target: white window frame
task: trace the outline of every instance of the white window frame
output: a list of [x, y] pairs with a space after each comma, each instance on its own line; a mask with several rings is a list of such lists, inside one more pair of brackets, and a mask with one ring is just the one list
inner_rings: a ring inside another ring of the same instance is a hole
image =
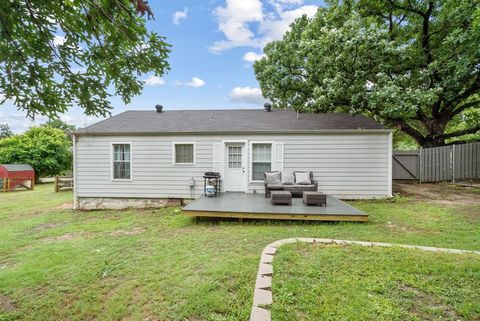
[[[172, 165], [177, 166], [191, 166], [196, 164], [196, 143], [194, 142], [183, 142], [179, 141], [181, 142], [172, 142]], [[193, 145], [193, 163], [176, 163], [176, 145]]]
[[264, 181], [262, 180], [253, 180], [253, 145], [256, 144], [270, 144], [271, 146], [271, 160], [270, 158], [271, 165], [271, 169], [273, 169], [274, 151], [273, 149], [274, 143], [273, 141], [250, 141], [249, 144], [249, 151], [250, 149], [249, 158], [249, 183], [259, 183]]
[[[111, 177], [111, 181], [114, 182], [126, 182], [133, 181], [133, 146], [131, 142], [111, 142], [110, 149], [110, 161], [111, 173], [110, 171]], [[114, 178], [114, 145], [120, 145], [118, 144], [129, 145], [130, 147], [130, 160], [129, 158], [130, 164], [130, 178], [128, 179], [124, 179]]]

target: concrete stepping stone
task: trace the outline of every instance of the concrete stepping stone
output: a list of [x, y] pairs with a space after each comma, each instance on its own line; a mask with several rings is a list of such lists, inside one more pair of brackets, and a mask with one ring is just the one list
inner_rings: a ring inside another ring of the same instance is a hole
[[269, 310], [259, 307], [253, 307], [251, 313], [250, 317], [250, 321], [270, 321], [271, 319], [271, 313]]
[[272, 263], [273, 261], [273, 257], [275, 256], [267, 254], [262, 254], [261, 259], [261, 263]]
[[258, 273], [257, 275], [264, 275], [271, 276], [273, 273], [273, 266], [270, 264], [261, 263], [259, 266]]
[[253, 302], [256, 307], [263, 305], [268, 305], [272, 304], [273, 300], [271, 291], [262, 289], [255, 289], [254, 294]]
[[256, 281], [255, 289], [271, 289], [272, 283], [272, 276], [258, 275]]
[[262, 253], [263, 254], [275, 255], [277, 249], [275, 247], [267, 246]]

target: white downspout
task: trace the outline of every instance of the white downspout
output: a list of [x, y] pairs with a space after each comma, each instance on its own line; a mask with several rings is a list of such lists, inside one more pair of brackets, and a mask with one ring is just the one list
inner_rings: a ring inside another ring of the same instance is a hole
[[72, 144], [73, 160], [73, 208], [74, 210], [78, 209], [78, 205], [77, 186], [77, 180], [76, 161], [77, 163], [76, 156], [76, 143], [77, 137], [74, 133], [74, 135], [72, 135], [73, 145]]
[[393, 166], [392, 168], [393, 148], [393, 134], [391, 131], [388, 136], [388, 184], [388, 197], [392, 197], [393, 196], [392, 185], [392, 178], [393, 172], [392, 174]]

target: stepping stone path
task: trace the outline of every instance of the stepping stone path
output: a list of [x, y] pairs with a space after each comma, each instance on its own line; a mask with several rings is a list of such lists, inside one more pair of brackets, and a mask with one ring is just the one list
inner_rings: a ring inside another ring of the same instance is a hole
[[278, 247], [282, 245], [300, 242], [307, 243], [333, 244], [348, 245], [357, 245], [369, 247], [375, 246], [386, 247], [395, 247], [419, 250], [433, 252], [439, 252], [455, 254], [476, 254], [480, 255], [480, 251], [473, 251], [422, 246], [398, 244], [374, 242], [355, 241], [330, 239], [310, 238], [292, 238], [290, 239], [284, 239], [276, 241], [266, 246], [261, 255], [256, 281], [250, 318], [250, 321], [271, 321], [271, 313], [268, 306], [273, 303], [273, 296], [271, 291], [273, 271], [273, 259]]

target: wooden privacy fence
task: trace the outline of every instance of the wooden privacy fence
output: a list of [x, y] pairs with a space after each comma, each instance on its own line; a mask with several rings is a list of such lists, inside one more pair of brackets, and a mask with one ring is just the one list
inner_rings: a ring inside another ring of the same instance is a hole
[[426, 148], [418, 150], [402, 151], [394, 151], [392, 162], [392, 175], [393, 179], [402, 180], [417, 180], [421, 182], [456, 181], [454, 180], [473, 179], [480, 178], [480, 143], [471, 143], [431, 148]]

